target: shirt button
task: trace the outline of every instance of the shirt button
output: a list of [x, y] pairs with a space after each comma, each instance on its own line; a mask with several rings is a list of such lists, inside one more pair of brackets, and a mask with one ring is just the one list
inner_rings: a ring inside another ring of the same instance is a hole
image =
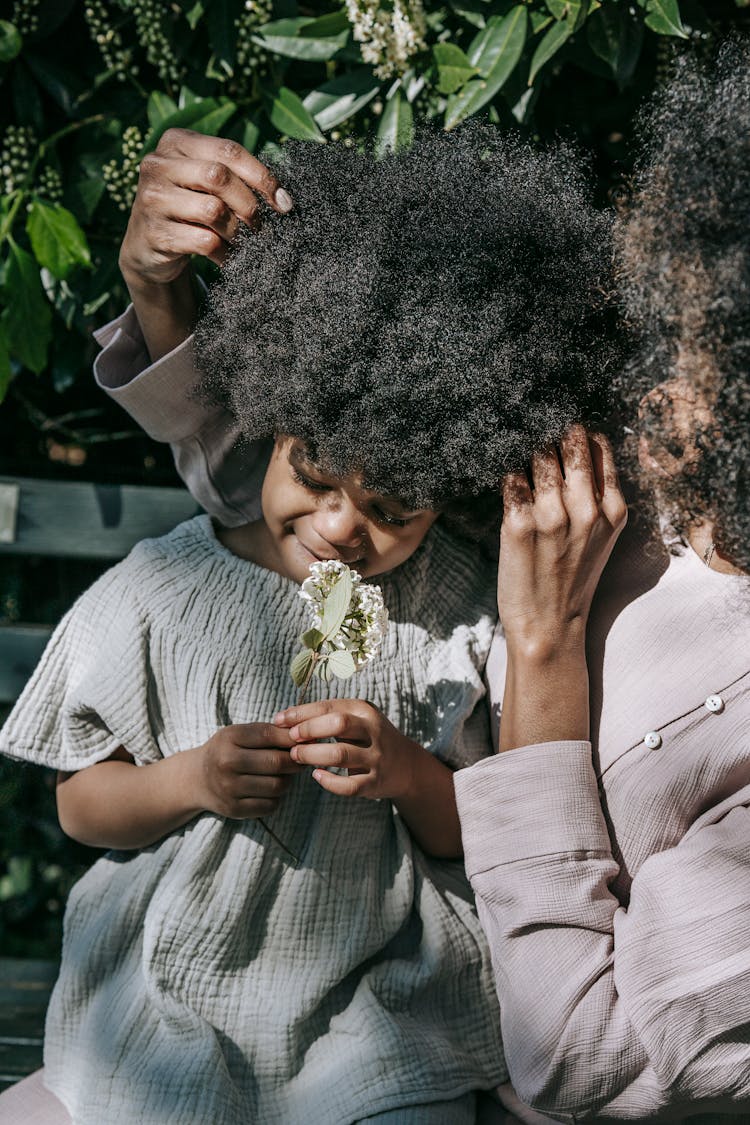
[[707, 710], [713, 713], [719, 713], [723, 711], [724, 707], [724, 702], [721, 696], [716, 694], [712, 694], [707, 697], [704, 704]]
[[650, 749], [658, 749], [662, 744], [662, 739], [658, 732], [654, 731], [650, 731], [644, 736], [643, 743]]

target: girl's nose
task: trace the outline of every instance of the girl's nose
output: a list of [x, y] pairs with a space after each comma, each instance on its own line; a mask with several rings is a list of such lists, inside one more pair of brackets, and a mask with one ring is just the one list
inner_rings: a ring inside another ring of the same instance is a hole
[[320, 536], [334, 547], [355, 547], [361, 545], [364, 538], [363, 515], [347, 498], [338, 497], [316, 513], [314, 524], [316, 530]]

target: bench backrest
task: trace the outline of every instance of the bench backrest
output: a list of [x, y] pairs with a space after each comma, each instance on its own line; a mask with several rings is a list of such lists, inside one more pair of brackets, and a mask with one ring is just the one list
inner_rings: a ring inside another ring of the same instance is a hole
[[[135, 543], [144, 538], [162, 535], [183, 520], [192, 517], [200, 510], [196, 502], [184, 489], [166, 487], [105, 485], [72, 481], [53, 481], [25, 478], [0, 477], [0, 554], [47, 556], [115, 562], [126, 555]], [[12, 703], [18, 696], [39, 659], [55, 623], [33, 624], [14, 623], [0, 626], [0, 704]]]

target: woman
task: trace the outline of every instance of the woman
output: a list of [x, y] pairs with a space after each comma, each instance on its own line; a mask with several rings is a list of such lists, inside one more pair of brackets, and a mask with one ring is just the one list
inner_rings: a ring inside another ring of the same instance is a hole
[[620, 385], [629, 425], [637, 430], [643, 482], [650, 487], [673, 554], [659, 553], [641, 525], [621, 541], [591, 606], [597, 579], [617, 534], [618, 512], [607, 501], [580, 504], [552, 453], [534, 459], [532, 492], [525, 476], [507, 480], [499, 573], [499, 605], [508, 646], [499, 756], [456, 775], [467, 868], [492, 948], [511, 1078], [521, 1098], [562, 1120], [745, 1120], [750, 1114], [750, 402], [750, 236], [750, 46], [740, 40], [725, 44], [712, 71], [685, 59], [645, 122], [646, 143], [635, 200], [618, 231], [624, 298], [643, 329], [643, 351]]

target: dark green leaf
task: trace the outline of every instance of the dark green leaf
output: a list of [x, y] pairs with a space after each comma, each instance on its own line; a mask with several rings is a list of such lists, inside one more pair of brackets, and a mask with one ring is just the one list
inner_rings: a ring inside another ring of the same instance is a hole
[[16, 63], [13, 69], [12, 84], [12, 94], [15, 113], [18, 125], [32, 125], [39, 134], [44, 130], [44, 112], [38, 86], [21, 57]]
[[0, 20], [0, 62], [8, 62], [15, 58], [20, 52], [22, 47], [22, 38], [18, 30], [14, 24], [4, 20]]
[[457, 16], [466, 22], [480, 29], [485, 26], [487, 16], [488, 6], [485, 0], [450, 0], [450, 6]]
[[273, 94], [266, 97], [266, 111], [272, 123], [280, 134], [297, 139], [323, 142], [325, 140], [316, 123], [295, 92], [286, 87], [281, 87]]
[[307, 650], [302, 650], [292, 659], [290, 667], [290, 673], [295, 686], [301, 687], [308, 677], [312, 668], [315, 657], [312, 653]]
[[201, 0], [197, 0], [193, 7], [185, 13], [185, 17], [190, 27], [194, 32], [204, 14], [204, 6]]
[[235, 112], [237, 107], [235, 103], [225, 98], [205, 98], [179, 109], [161, 121], [160, 125], [151, 131], [144, 145], [141, 156], [153, 151], [164, 132], [173, 127], [186, 128], [208, 135], [218, 135], [222, 128]]
[[70, 71], [47, 58], [25, 51], [24, 58], [39, 83], [62, 109], [67, 116], [73, 116], [75, 108], [75, 101], [77, 97], [83, 90], [83, 86], [79, 77]]
[[253, 119], [246, 122], [242, 135], [241, 143], [249, 152], [253, 153], [257, 146], [260, 135], [260, 130], [258, 125]]
[[300, 638], [301, 642], [306, 648], [317, 650], [325, 639], [324, 633], [315, 628], [311, 628], [304, 633]]
[[0, 403], [2, 402], [6, 394], [12, 378], [12, 368], [10, 358], [10, 350], [8, 336], [3, 320], [0, 320]]
[[638, 0], [639, 6], [646, 11], [645, 25], [659, 34], [684, 38], [689, 38], [682, 23], [677, 0]]
[[[320, 27], [324, 31], [337, 25], [324, 22], [329, 17], [322, 17], [319, 21], [303, 17], [292, 19], [280, 20], [261, 26], [253, 40], [274, 53], [286, 57], [309, 61], [327, 61], [334, 58], [347, 43], [351, 30], [347, 20], [347, 26], [329, 34], [320, 34]], [[318, 29], [317, 38], [309, 29]]]
[[527, 12], [525, 6], [517, 5], [504, 17], [492, 17], [484, 31], [477, 36], [469, 49], [468, 56], [484, 76], [484, 80], [471, 80], [460, 93], [449, 99], [446, 109], [445, 128], [450, 130], [463, 119], [475, 113], [493, 99], [513, 72], [522, 54], [528, 30]]
[[338, 35], [344, 32], [348, 34], [351, 25], [347, 16], [343, 9], [316, 18], [311, 21], [306, 21], [300, 31], [300, 36], [318, 39], [327, 38]]
[[78, 213], [86, 223], [90, 220], [105, 190], [105, 185], [101, 178], [86, 177], [75, 182], [68, 188], [65, 198], [74, 212]]
[[6, 325], [11, 351], [17, 356], [21, 363], [38, 375], [46, 367], [48, 349], [51, 338], [51, 310], [43, 290], [38, 267], [33, 257], [9, 239], [9, 257], [6, 268], [5, 281], [6, 299], [8, 303]]
[[162, 91], [154, 90], [149, 97], [147, 105], [147, 113], [149, 124], [152, 129], [157, 129], [161, 124], [165, 120], [176, 113], [178, 108], [174, 100]]
[[334, 650], [328, 657], [327, 663], [329, 671], [341, 679], [348, 679], [355, 673], [356, 667], [354, 659], [351, 653], [345, 650]]
[[394, 152], [410, 145], [413, 137], [413, 111], [411, 106], [398, 88], [391, 99], [387, 102], [379, 124], [376, 139], [376, 151], [381, 156], [388, 152]]
[[362, 67], [340, 76], [322, 85], [308, 94], [303, 103], [318, 125], [324, 131], [334, 127], [354, 114], [373, 99], [380, 89], [380, 84], [368, 68]]
[[49, 204], [35, 198], [30, 207], [26, 227], [37, 262], [51, 272], [57, 279], [65, 279], [77, 265], [91, 266], [91, 258], [86, 238], [73, 214], [59, 204]]
[[571, 36], [572, 31], [567, 22], [557, 22], [544, 35], [532, 57], [529, 75], [528, 84], [532, 85], [540, 69], [558, 52]]
[[235, 60], [237, 31], [234, 23], [237, 12], [237, 5], [231, 0], [211, 0], [206, 6], [205, 17], [205, 23], [208, 27], [209, 41], [218, 58], [231, 65]]
[[454, 93], [463, 86], [472, 77], [477, 73], [477, 68], [471, 64], [469, 60], [462, 50], [453, 43], [439, 43], [433, 47], [433, 56], [438, 74], [437, 87], [440, 93], [447, 95]]
[[333, 584], [330, 591], [323, 604], [321, 628], [327, 638], [337, 634], [346, 616], [350, 606], [352, 590], [352, 577], [348, 569], [341, 573], [339, 577]]
[[626, 9], [604, 6], [590, 16], [587, 26], [587, 35], [589, 44], [594, 54], [609, 66], [620, 88], [624, 88], [631, 80], [640, 55], [643, 39], [643, 24]]

